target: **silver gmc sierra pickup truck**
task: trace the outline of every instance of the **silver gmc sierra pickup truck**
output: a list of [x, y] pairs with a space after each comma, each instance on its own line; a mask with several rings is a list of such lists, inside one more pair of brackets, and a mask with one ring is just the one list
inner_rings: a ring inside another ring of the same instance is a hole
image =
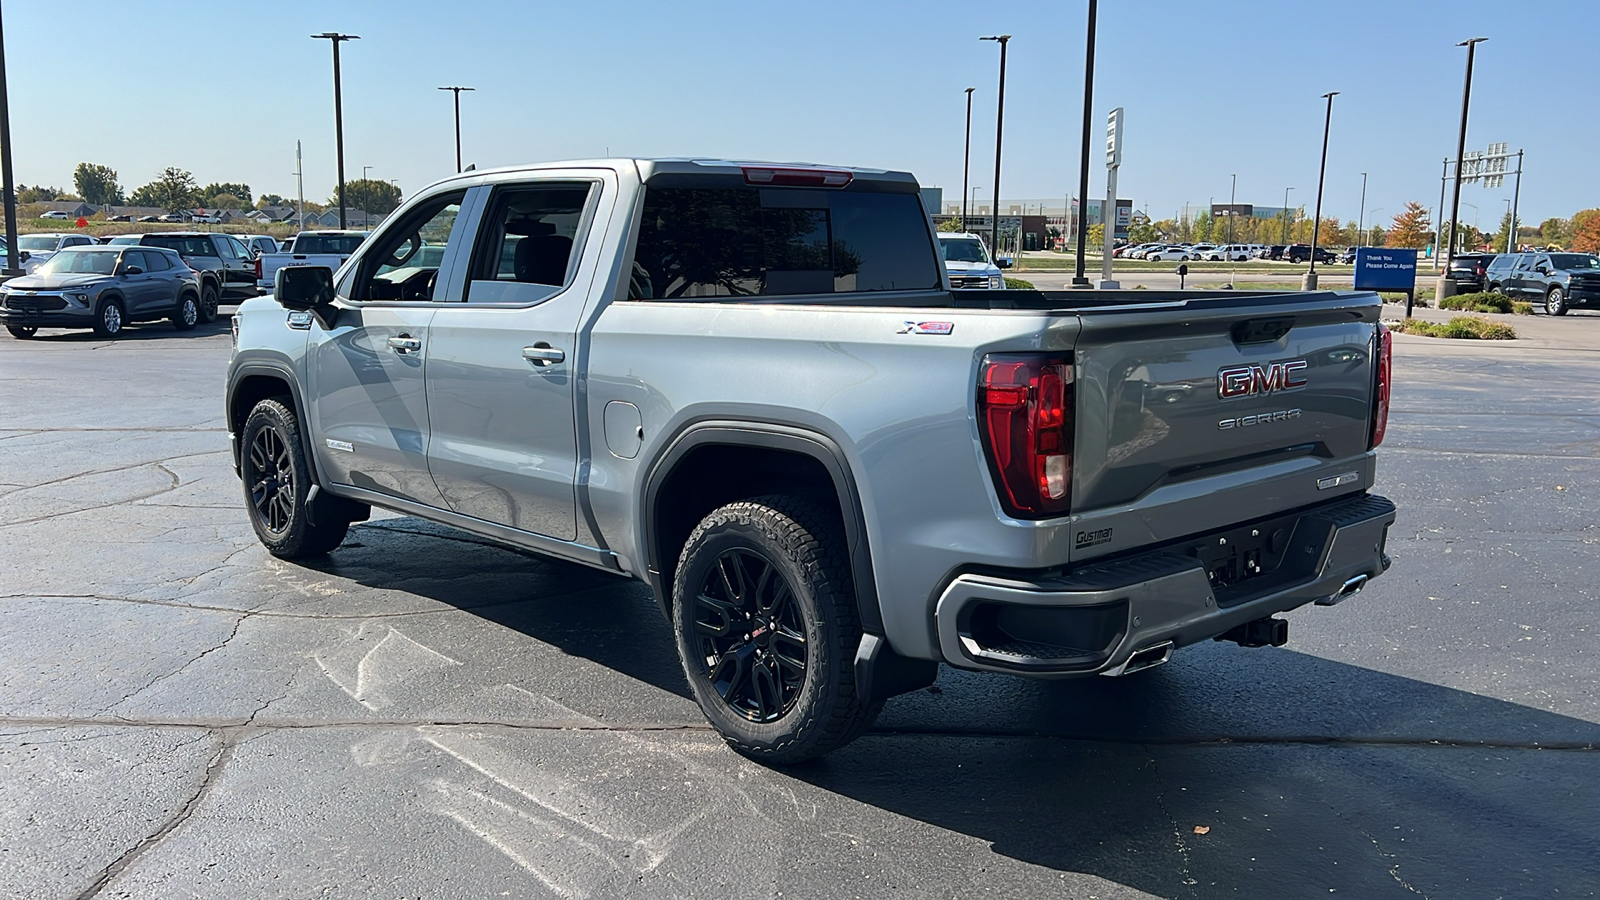
[[1375, 293], [952, 291], [913, 176], [890, 171], [702, 160], [601, 160], [468, 172], [425, 189], [395, 212], [337, 273], [314, 266], [281, 269], [273, 293], [239, 307], [225, 413], [250, 516], [260, 540], [280, 558], [330, 553], [374, 505], [648, 582], [670, 623], [691, 691], [713, 726], [740, 752], [777, 764], [821, 755], [863, 732], [887, 698], [932, 683], [939, 665], [1041, 677], [1127, 674], [1166, 662], [1175, 648], [1215, 638], [1257, 647], [1286, 641], [1285, 610], [1343, 600], [1389, 567], [1384, 544], [1396, 507], [1369, 492], [1387, 419], [1391, 350]]

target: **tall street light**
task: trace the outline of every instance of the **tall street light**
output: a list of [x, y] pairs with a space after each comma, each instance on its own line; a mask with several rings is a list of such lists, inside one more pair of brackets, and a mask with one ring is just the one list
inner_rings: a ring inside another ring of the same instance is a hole
[[462, 170], [461, 138], [460, 125], [460, 92], [465, 91], [475, 91], [474, 87], [452, 86], [438, 87], [442, 91], [450, 91], [454, 94], [455, 134], [455, 149], [457, 170], [459, 174]]
[[1233, 221], [1236, 215], [1236, 186], [1237, 174], [1231, 174], [1230, 177], [1232, 179], [1230, 191], [1230, 199], [1228, 221], [1228, 243], [1233, 243], [1234, 231]]
[[997, 111], [997, 131], [995, 153], [995, 168], [991, 230], [991, 252], [998, 256], [999, 251], [998, 240], [1001, 158], [1007, 46], [1012, 35], [1004, 35], [982, 37], [979, 39], [996, 41], [1000, 47], [1000, 60]]
[[[973, 186], [969, 192], [969, 196], [971, 197], [971, 207], [976, 208], [975, 193], [983, 188], [980, 186]], [[963, 228], [969, 228], [964, 221]]]
[[1471, 86], [1476, 44], [1488, 38], [1474, 38], [1456, 44], [1467, 47], [1467, 56], [1462, 105], [1456, 155], [1456, 177], [1453, 187], [1449, 232], [1443, 270], [1436, 292], [1437, 298], [1441, 300], [1456, 293], [1456, 281], [1450, 273], [1450, 264], [1453, 259], [1456, 239], [1456, 222], [1459, 212], [1461, 185], [1461, 171], [1467, 128]]
[[1320, 233], [1320, 216], [1323, 194], [1327, 152], [1331, 122], [1332, 98], [1341, 92], [1334, 91], [1323, 95], [1327, 102], [1324, 137], [1313, 223], [1313, 237], [1311, 245], [1309, 270], [1304, 280], [1304, 289], [1313, 290], [1317, 287], [1316, 264], [1316, 255]]
[[1087, 207], [1089, 176], [1089, 159], [1092, 136], [1092, 114], [1097, 6], [1097, 0], [1088, 0], [1081, 157], [1079, 190], [1080, 216], [1076, 247], [1075, 274], [1071, 283], [1072, 288], [1088, 289], [1091, 285], [1085, 274], [1085, 263]]
[[963, 193], [962, 216], [963, 228], [967, 227], [968, 215], [968, 185], [970, 170], [970, 152], [972, 105], [972, 97], [975, 87], [967, 87], [965, 91], [967, 101], [965, 143], [963, 170]]
[[8, 252], [2, 274], [6, 276], [19, 276], [25, 274], [21, 267], [17, 228], [16, 192], [14, 188], [12, 168], [13, 148], [10, 131], [8, 90], [5, 66], [3, 29], [0, 29], [0, 180], [4, 195], [5, 234]]
[[1363, 182], [1358, 218], [1357, 244], [1360, 245], [1364, 244], [1363, 232], [1364, 224], [1364, 203], [1367, 184], [1367, 179], [1368, 173], [1362, 172]]
[[329, 32], [316, 35], [311, 35], [315, 39], [326, 39], [331, 41], [333, 56], [333, 69], [336, 124], [336, 141], [339, 217], [341, 231], [346, 228], [346, 211], [343, 138], [342, 125], [342, 94], [340, 60], [340, 44], [345, 41], [356, 40], [360, 36]]
[[1286, 187], [1283, 209], [1283, 218], [1284, 220], [1282, 238], [1285, 245], [1289, 244], [1288, 233], [1290, 221], [1289, 210], [1289, 192], [1293, 190], [1293, 187]]

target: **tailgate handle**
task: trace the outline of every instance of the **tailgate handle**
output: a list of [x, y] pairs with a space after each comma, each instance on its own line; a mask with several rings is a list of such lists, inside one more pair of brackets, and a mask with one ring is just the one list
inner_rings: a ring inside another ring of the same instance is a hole
[[1278, 317], [1276, 318], [1250, 319], [1237, 322], [1231, 329], [1233, 342], [1237, 344], [1250, 344], [1276, 342], [1291, 330], [1296, 320], [1292, 317]]

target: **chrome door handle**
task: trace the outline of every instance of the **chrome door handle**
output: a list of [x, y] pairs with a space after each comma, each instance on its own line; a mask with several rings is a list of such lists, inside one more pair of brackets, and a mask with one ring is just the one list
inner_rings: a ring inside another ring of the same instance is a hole
[[523, 358], [537, 366], [543, 366], [564, 362], [565, 354], [563, 350], [545, 345], [523, 347], [522, 354]]
[[387, 341], [389, 347], [401, 353], [404, 353], [421, 349], [422, 343], [419, 339], [411, 338], [407, 336], [389, 337]]

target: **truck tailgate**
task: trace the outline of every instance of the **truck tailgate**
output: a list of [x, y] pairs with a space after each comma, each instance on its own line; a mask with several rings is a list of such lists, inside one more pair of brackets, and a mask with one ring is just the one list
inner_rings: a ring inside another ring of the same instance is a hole
[[1371, 487], [1372, 461], [1369, 445], [1375, 384], [1374, 344], [1379, 310], [1374, 296], [1325, 293], [1276, 301], [1258, 296], [1171, 306], [1162, 304], [1082, 310], [1074, 354], [1077, 385], [1072, 501], [1075, 559], [1197, 533], [1325, 501]]

